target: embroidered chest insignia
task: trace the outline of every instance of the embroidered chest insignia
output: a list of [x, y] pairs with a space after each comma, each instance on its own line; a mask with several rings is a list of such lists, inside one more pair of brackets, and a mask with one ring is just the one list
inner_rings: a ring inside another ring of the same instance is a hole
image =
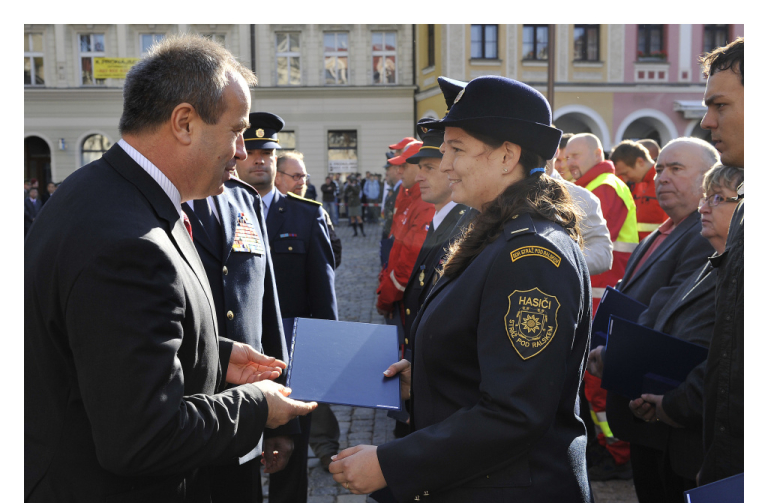
[[263, 243], [253, 225], [242, 212], [237, 215], [236, 228], [233, 240], [232, 248], [233, 252], [248, 252], [262, 255], [266, 252]]
[[553, 339], [557, 330], [557, 316], [560, 304], [556, 297], [545, 293], [536, 288], [524, 291], [516, 290], [508, 296], [509, 304], [508, 312], [505, 317], [505, 327], [509, 338], [514, 348], [522, 359], [526, 360], [540, 353]]

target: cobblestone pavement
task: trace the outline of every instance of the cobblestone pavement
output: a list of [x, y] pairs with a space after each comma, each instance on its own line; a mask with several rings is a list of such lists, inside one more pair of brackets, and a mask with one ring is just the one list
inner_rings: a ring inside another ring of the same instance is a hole
[[[383, 323], [383, 318], [375, 311], [375, 290], [378, 282], [379, 264], [378, 251], [381, 228], [379, 224], [365, 224], [366, 238], [359, 234], [353, 238], [353, 230], [343, 219], [335, 229], [342, 241], [342, 263], [336, 271], [336, 288], [339, 316], [340, 320], [370, 323]], [[386, 411], [333, 405], [332, 407], [340, 426], [340, 449], [361, 444], [379, 445], [393, 439], [394, 420], [387, 417]], [[309, 486], [307, 503], [357, 503], [374, 502], [364, 495], [354, 495], [335, 482], [329, 473], [320, 466], [319, 461], [310, 450], [308, 469]], [[637, 503], [632, 481], [593, 482], [593, 488], [595, 503]], [[268, 478], [263, 477], [266, 503]]]

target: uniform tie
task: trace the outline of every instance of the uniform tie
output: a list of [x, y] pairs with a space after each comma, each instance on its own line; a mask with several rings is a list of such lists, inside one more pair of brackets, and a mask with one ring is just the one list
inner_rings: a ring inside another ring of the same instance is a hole
[[185, 212], [182, 211], [183, 219], [184, 226], [187, 231], [189, 235], [191, 240], [193, 240], [193, 236], [192, 231], [191, 224], [189, 219]]

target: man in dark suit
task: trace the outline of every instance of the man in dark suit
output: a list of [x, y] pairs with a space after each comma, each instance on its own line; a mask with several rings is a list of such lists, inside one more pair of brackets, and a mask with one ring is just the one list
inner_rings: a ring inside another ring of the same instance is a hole
[[[165, 39], [128, 73], [124, 89], [124, 108], [119, 128], [123, 138], [100, 159], [72, 173], [25, 240], [25, 331], [24, 335], [25, 501], [134, 501], [151, 502], [210, 501], [208, 466], [247, 453], [256, 446], [265, 427], [277, 427], [315, 407], [285, 398], [286, 389], [272, 381], [285, 365], [245, 344], [218, 337], [212, 294], [180, 203], [218, 193], [234, 168], [236, 158], [245, 158], [242, 137], [250, 104], [249, 85], [255, 84], [255, 76], [219, 45], [198, 36], [185, 35]], [[225, 382], [240, 385], [224, 391]]]
[[[235, 341], [246, 343], [265, 354], [288, 362], [288, 353], [284, 337], [272, 263], [267, 251], [265, 226], [261, 200], [256, 190], [236, 178], [226, 181], [223, 194], [184, 203], [182, 207], [189, 217], [195, 238], [194, 243], [205, 269], [212, 291], [218, 322], [219, 333]], [[260, 467], [257, 457], [263, 451], [260, 443], [254, 450], [244, 456], [212, 468], [212, 501], [224, 503], [232, 501], [262, 502]], [[299, 433], [298, 419], [279, 428], [265, 430], [265, 439]], [[265, 459], [272, 461], [273, 451], [265, 453]]]
[[26, 236], [42, 206], [42, 204], [39, 198], [39, 190], [36, 188], [30, 188], [28, 197], [24, 201], [24, 213], [25, 235]]
[[[653, 328], [660, 312], [665, 307], [678, 287], [696, 271], [701, 269], [714, 250], [708, 241], [700, 235], [701, 228], [700, 217], [697, 210], [703, 175], [720, 158], [713, 146], [697, 138], [680, 138], [669, 143], [662, 149], [656, 164], [656, 193], [660, 205], [670, 218], [644, 240], [639, 245], [629, 258], [625, 274], [618, 287], [621, 292], [649, 306], [638, 318], [638, 323]], [[630, 442], [630, 455], [636, 492], [640, 503], [664, 501], [663, 483], [659, 478], [665, 440], [663, 433], [635, 417], [628, 408], [629, 400], [640, 397], [625, 397], [609, 392], [606, 405], [607, 419], [614, 436]], [[590, 353], [590, 361], [593, 368], [603, 368], [603, 346], [599, 346]]]
[[405, 161], [410, 164], [417, 164], [419, 168], [416, 179], [421, 191], [422, 200], [435, 206], [435, 213], [405, 289], [400, 307], [404, 328], [404, 357], [410, 361], [412, 346], [410, 328], [425, 298], [435, 281], [436, 272], [445, 254], [450, 241], [460, 233], [461, 229], [455, 227], [458, 220], [467, 211], [467, 206], [452, 201], [450, 184], [447, 176], [439, 170], [442, 154], [439, 149], [443, 139], [443, 130], [419, 130], [419, 136], [424, 143], [418, 152]]
[[[334, 257], [321, 203], [305, 199], [290, 192], [284, 195], [275, 186], [277, 171], [276, 151], [279, 147], [277, 134], [285, 124], [279, 116], [264, 112], [250, 113], [251, 126], [244, 135], [248, 158], [237, 162], [237, 171], [241, 179], [254, 187], [259, 193], [264, 203], [270, 252], [274, 267], [280, 308], [283, 318], [303, 317], [338, 320], [335, 290]], [[299, 503], [307, 500], [307, 451], [310, 426], [309, 417], [300, 419], [301, 435], [274, 439], [276, 451], [292, 452], [284, 466], [267, 464], [265, 472], [270, 473], [270, 503], [283, 502]], [[272, 449], [265, 444], [265, 451]]]

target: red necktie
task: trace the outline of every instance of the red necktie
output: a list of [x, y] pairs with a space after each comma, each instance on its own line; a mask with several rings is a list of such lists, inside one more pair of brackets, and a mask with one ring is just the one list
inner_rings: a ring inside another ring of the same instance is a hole
[[191, 241], [193, 238], [191, 224], [189, 219], [185, 212], [182, 211], [183, 217], [183, 222], [186, 229], [189, 234]]

